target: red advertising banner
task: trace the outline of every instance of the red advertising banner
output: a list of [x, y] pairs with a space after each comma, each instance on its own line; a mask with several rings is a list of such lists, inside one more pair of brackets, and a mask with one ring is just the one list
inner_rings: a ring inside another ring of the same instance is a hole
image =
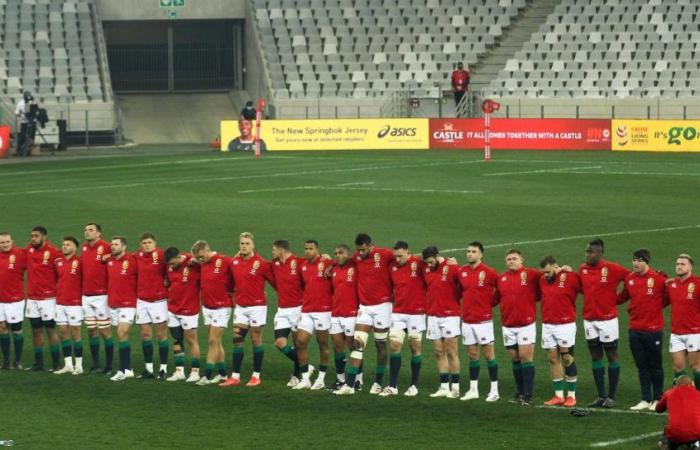
[[0, 126], [0, 159], [6, 156], [10, 147], [10, 128], [7, 126]]
[[[594, 119], [491, 119], [491, 149], [516, 150], [611, 150], [611, 121]], [[430, 149], [471, 149], [482, 150], [484, 146], [484, 119], [430, 119]]]

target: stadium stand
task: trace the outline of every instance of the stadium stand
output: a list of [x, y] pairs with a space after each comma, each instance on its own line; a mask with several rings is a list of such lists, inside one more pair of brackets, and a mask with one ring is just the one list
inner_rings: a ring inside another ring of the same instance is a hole
[[0, 0], [0, 95], [5, 102], [14, 104], [24, 90], [30, 90], [38, 102], [48, 110], [51, 119], [66, 119], [69, 131], [94, 130], [115, 130], [114, 104], [107, 66], [100, 21], [96, 18], [94, 0]]

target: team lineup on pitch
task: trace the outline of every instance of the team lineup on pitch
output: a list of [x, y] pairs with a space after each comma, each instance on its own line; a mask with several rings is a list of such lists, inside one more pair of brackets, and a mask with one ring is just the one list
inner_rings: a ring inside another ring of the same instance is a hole
[[[406, 340], [411, 353], [411, 381], [403, 396], [419, 395], [423, 332], [432, 343], [439, 374], [438, 389], [429, 396], [474, 400], [480, 398], [478, 379], [483, 355], [491, 382], [485, 402], [500, 400], [492, 308], [500, 307], [503, 341], [511, 360], [516, 390], [510, 402], [532, 405], [535, 377], [533, 355], [537, 337], [537, 301], [541, 306], [541, 341], [550, 361], [554, 395], [545, 406], [576, 407], [577, 369], [575, 359], [577, 296], [582, 292], [584, 327], [597, 393], [589, 407], [614, 408], [619, 377], [617, 305], [630, 301], [630, 334], [642, 392], [641, 402], [629, 409], [653, 411], [665, 388], [660, 345], [665, 327], [663, 309], [671, 304], [671, 350], [675, 378], [684, 374], [688, 365], [700, 387], [700, 311], [691, 255], [681, 254], [676, 261], [676, 278], [650, 269], [651, 252], [643, 248], [632, 253], [633, 271], [603, 259], [604, 243], [600, 238], [587, 243], [586, 262], [578, 271], [559, 265], [553, 255], [542, 258], [538, 269], [524, 267], [522, 251], [514, 248], [505, 252], [506, 271], [500, 274], [482, 262], [484, 245], [475, 240], [465, 248], [467, 263], [460, 267], [455, 258], [444, 258], [432, 245], [413, 256], [407, 242], [397, 241], [392, 249], [376, 247], [368, 234], [357, 234], [354, 250], [343, 243], [334, 248], [333, 256], [322, 254], [318, 241], [306, 240], [303, 258], [292, 254], [288, 240], [273, 241], [271, 261], [259, 256], [252, 233], [241, 233], [237, 255], [229, 258], [212, 250], [206, 241], [197, 241], [188, 252], [157, 248], [154, 234], [142, 234], [137, 252], [129, 253], [125, 236], [113, 236], [110, 243], [102, 240], [102, 226], [93, 222], [85, 226], [83, 247], [74, 236], [63, 237], [60, 251], [49, 243], [46, 228], [35, 226], [26, 249], [15, 247], [9, 233], [0, 233], [0, 336], [5, 368], [21, 368], [22, 324], [26, 312], [36, 340], [58, 328], [64, 360], [61, 368], [56, 337], [51, 344], [53, 374], [84, 374], [81, 324], [87, 325], [93, 373], [107, 373], [114, 382], [134, 378], [129, 333], [133, 324], [140, 325], [145, 366], [140, 377], [227, 387], [240, 385], [245, 340], [249, 335], [253, 350], [253, 372], [246, 387], [261, 385], [264, 353], [262, 331], [267, 319], [266, 282], [277, 291], [278, 309], [274, 317], [275, 345], [290, 361], [292, 374], [287, 384], [291, 389], [329, 390], [337, 395], [350, 395], [363, 389], [363, 354], [372, 333], [378, 357], [370, 393], [385, 397], [399, 395], [398, 380], [402, 364], [401, 350]], [[469, 387], [462, 397], [460, 390], [460, 335], [468, 357]], [[200, 310], [209, 335], [203, 374], [197, 332]], [[231, 320], [233, 333], [231, 372], [227, 372], [222, 337]], [[314, 336], [320, 352], [317, 368], [310, 364], [309, 345]], [[173, 342], [175, 369], [168, 377], [169, 332]], [[336, 380], [326, 385], [332, 343]], [[35, 363], [29, 370], [44, 371], [42, 351], [36, 346]], [[113, 374], [114, 332], [118, 340], [119, 369]], [[152, 336], [158, 340], [160, 367], [154, 368]], [[100, 336], [104, 344], [105, 366], [100, 365]], [[15, 359], [10, 362], [10, 335], [14, 337]], [[190, 375], [185, 375], [185, 354], [190, 355]], [[382, 384], [388, 364], [390, 382]]]

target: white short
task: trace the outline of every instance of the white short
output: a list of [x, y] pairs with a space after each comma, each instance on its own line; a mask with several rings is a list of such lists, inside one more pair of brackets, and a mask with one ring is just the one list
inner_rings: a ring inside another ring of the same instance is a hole
[[486, 321], [488, 322], [476, 323], [470, 323], [462, 322], [461, 327], [463, 345], [489, 345], [493, 344], [495, 340], [494, 333], [493, 321]]
[[692, 352], [696, 352], [700, 351], [700, 334], [689, 334], [681, 335], [672, 333], [670, 339], [670, 352], [674, 353], [675, 352], [683, 351]]
[[306, 313], [302, 312], [298, 325], [298, 330], [303, 330], [311, 334], [315, 331], [326, 331], [330, 330], [331, 324], [331, 312], [314, 312]]
[[557, 347], [570, 348], [575, 345], [577, 326], [575, 322], [564, 324], [552, 324], [542, 323], [542, 349], [553, 349]]
[[391, 330], [405, 330], [407, 334], [420, 333], [426, 330], [426, 316], [423, 314], [412, 314], [392, 313], [391, 318]]
[[56, 315], [55, 311], [56, 309], [56, 298], [49, 298], [51, 299], [37, 300], [28, 299], [27, 301], [25, 315], [28, 318], [41, 318], [43, 322], [53, 320]]
[[387, 329], [391, 326], [392, 306], [393, 306], [391, 302], [386, 302], [381, 304], [368, 306], [369, 305], [360, 305], [359, 308], [356, 324], [371, 326], [378, 329]]
[[25, 300], [9, 303], [0, 303], [0, 322], [6, 322], [10, 324], [19, 323], [23, 322], [24, 318]]
[[535, 344], [536, 340], [536, 324], [534, 323], [521, 327], [508, 327], [502, 326], [503, 338], [504, 344], [506, 347], [514, 345], [522, 345]]
[[584, 328], [586, 339], [590, 340], [598, 338], [602, 344], [615, 341], [619, 339], [619, 335], [618, 318], [601, 321], [590, 321], [584, 320]]
[[354, 330], [356, 321], [356, 317], [336, 317], [332, 316], [331, 321], [330, 334], [343, 334], [350, 337], [354, 336]]
[[298, 307], [279, 308], [276, 313], [274, 317], [274, 330], [286, 329], [290, 329], [293, 331], [297, 331], [297, 325], [299, 321], [301, 314], [301, 306], [297, 306]]
[[73, 306], [57, 305], [55, 313], [55, 320], [58, 325], [80, 326], [82, 323], [84, 315], [82, 306]]
[[83, 296], [82, 301], [85, 319], [90, 318], [100, 320], [108, 320], [110, 317], [110, 311], [108, 304], [107, 295], [98, 295], [96, 296]]
[[427, 318], [427, 339], [432, 340], [437, 340], [443, 338], [455, 338], [460, 335], [460, 327], [461, 319], [457, 316], [445, 317], [429, 316]]
[[198, 325], [199, 316], [198, 314], [189, 316], [174, 314], [168, 311], [168, 327], [182, 327], [183, 330], [197, 329]]
[[111, 309], [110, 313], [111, 315], [112, 326], [117, 326], [121, 323], [135, 324], [134, 323], [136, 315], [136, 308], [117, 308], [115, 309]]
[[231, 308], [227, 307], [214, 309], [210, 309], [206, 307], [202, 306], [202, 312], [204, 319], [204, 326], [212, 326], [220, 328], [227, 328], [228, 324], [231, 314]]
[[236, 306], [233, 315], [233, 325], [246, 325], [250, 327], [261, 327], [266, 324], [267, 310], [267, 305], [262, 305], [260, 306], [252, 306], [248, 307]]
[[168, 321], [168, 315], [167, 300], [165, 299], [153, 302], [138, 299], [136, 307], [137, 310], [136, 323], [140, 325], [147, 324], [159, 324]]

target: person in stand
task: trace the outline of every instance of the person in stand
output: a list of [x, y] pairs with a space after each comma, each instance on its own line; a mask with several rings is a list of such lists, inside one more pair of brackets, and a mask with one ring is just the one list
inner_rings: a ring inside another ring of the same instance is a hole
[[463, 97], [468, 90], [469, 89], [470, 73], [469, 71], [464, 69], [464, 66], [462, 62], [458, 62], [457, 67], [453, 72], [451, 78], [452, 87], [456, 106], [459, 105]]

